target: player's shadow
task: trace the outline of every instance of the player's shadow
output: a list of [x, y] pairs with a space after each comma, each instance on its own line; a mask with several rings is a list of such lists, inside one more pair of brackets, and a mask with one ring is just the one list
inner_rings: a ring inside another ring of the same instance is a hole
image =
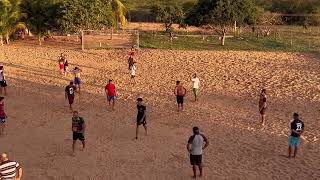
[[[103, 69], [99, 68], [86, 65], [81, 64], [81, 65], [73, 63], [72, 64], [72, 59], [68, 59], [69, 67], [73, 66], [74, 67], [79, 66], [80, 68], [84, 68], [82, 67], [95, 70], [103, 71], [106, 71], [106, 69]], [[54, 59], [42, 57], [37, 57], [44, 60], [51, 61], [58, 64], [58, 59]]]
[[18, 64], [11, 63], [5, 62], [0, 61], [1, 64], [8, 67], [12, 67], [26, 70], [30, 71], [43, 72], [57, 72], [52, 70], [51, 69], [43, 68], [33, 66], [29, 66]]

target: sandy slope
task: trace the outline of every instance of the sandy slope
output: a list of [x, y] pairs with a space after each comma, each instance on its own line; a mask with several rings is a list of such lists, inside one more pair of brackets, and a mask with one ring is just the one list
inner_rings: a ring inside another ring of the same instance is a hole
[[[126, 61], [126, 51], [120, 50], [79, 51], [56, 47], [36, 47], [18, 44], [0, 47], [0, 62], [5, 65], [10, 86], [9, 95], [6, 99], [6, 106], [9, 117], [6, 137], [0, 138], [0, 152], [8, 151], [13, 159], [19, 160], [25, 169], [25, 179], [65, 180], [139, 179], [189, 179], [192, 175], [185, 146], [193, 125], [199, 126], [210, 139], [211, 144], [205, 153], [205, 179], [316, 179], [320, 178], [319, 159], [319, 112], [320, 58], [312, 55], [288, 53], [244, 52], [195, 52], [152, 50], [142, 50], [138, 55], [138, 72], [137, 83], [134, 87], [130, 84]], [[71, 77], [63, 78], [58, 74], [56, 59], [61, 51], [66, 51], [72, 66], [78, 65], [83, 69], [84, 93], [76, 98], [76, 107], [88, 123], [87, 135], [88, 147], [83, 153], [79, 150], [76, 157], [70, 156], [71, 150], [70, 114], [64, 99], [63, 88]], [[289, 121], [294, 111], [301, 113], [307, 127], [299, 158], [295, 160], [285, 159]], [[190, 90], [190, 76], [195, 72], [199, 74], [201, 82], [200, 101], [194, 104], [190, 91], [186, 101], [186, 111], [178, 115], [175, 111], [175, 98], [171, 95], [176, 79], [182, 80]], [[148, 137], [142, 136], [138, 141], [134, 141], [135, 100], [137, 96], [142, 96], [147, 104], [150, 133]], [[268, 126], [262, 129], [258, 123], [259, 117], [257, 113], [257, 95], [262, 87], [268, 88], [269, 95]], [[103, 86], [108, 78], [113, 78], [118, 88], [119, 99], [115, 112], [105, 108], [104, 101]]]

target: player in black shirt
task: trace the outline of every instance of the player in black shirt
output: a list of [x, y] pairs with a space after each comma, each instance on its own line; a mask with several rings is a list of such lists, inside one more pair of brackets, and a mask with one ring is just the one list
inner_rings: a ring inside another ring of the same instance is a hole
[[73, 110], [72, 105], [74, 101], [75, 94], [76, 88], [74, 85], [73, 81], [70, 81], [70, 83], [67, 87], [66, 85], [65, 92], [65, 96], [67, 100], [68, 98], [70, 109], [72, 112]]
[[294, 153], [293, 158], [295, 158], [298, 150], [298, 147], [300, 143], [300, 136], [304, 131], [304, 124], [299, 118], [299, 114], [295, 113], [293, 115], [294, 120], [291, 123], [291, 135], [289, 137], [289, 143], [288, 154], [288, 158], [291, 158], [292, 150], [293, 147], [294, 149]]
[[83, 148], [84, 150], [85, 148], [85, 138], [84, 133], [85, 135], [85, 129], [86, 127], [84, 119], [81, 117], [79, 115], [78, 111], [74, 111], [73, 113], [72, 122], [73, 141], [72, 147], [73, 151], [73, 155], [75, 155], [75, 150], [76, 142], [78, 139], [82, 142]]
[[138, 133], [140, 124], [141, 125], [143, 125], [145, 130], [146, 136], [147, 134], [146, 117], [146, 105], [145, 107], [142, 103], [142, 98], [138, 98], [137, 101], [137, 108], [138, 112], [137, 117], [136, 134], [136, 139], [138, 139]]

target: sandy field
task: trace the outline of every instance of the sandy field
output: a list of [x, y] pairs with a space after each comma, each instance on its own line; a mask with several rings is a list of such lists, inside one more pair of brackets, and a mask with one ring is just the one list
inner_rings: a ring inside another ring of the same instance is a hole
[[[128, 50], [94, 50], [80, 51], [63, 47], [47, 46], [40, 47], [30, 43], [12, 43], [11, 45], [0, 47], [0, 64], [4, 64], [7, 77], [9, 95], [5, 98], [6, 110], [9, 117], [5, 136], [0, 138], [0, 152], [9, 152], [11, 159], [16, 160], [24, 167], [24, 180], [182, 180], [191, 179], [192, 173], [187, 150], [185, 146], [194, 126], [199, 126], [202, 132], [209, 138], [210, 144], [204, 153], [204, 179], [238, 179], [267, 180], [271, 179], [288, 180], [298, 179], [315, 180], [320, 178], [320, 132], [319, 128], [320, 114], [320, 56], [308, 54], [272, 52], [196, 51], [171, 51], [142, 49], [137, 56], [137, 85], [130, 84], [130, 76], [127, 69], [127, 58]], [[57, 58], [61, 52], [66, 52], [71, 67], [78, 66], [82, 69], [83, 93], [76, 96], [75, 107], [86, 121], [87, 125], [86, 137], [87, 141], [87, 148], [83, 152], [78, 142], [76, 157], [71, 156], [72, 148], [71, 115], [64, 97], [64, 88], [72, 77], [63, 77], [58, 73]], [[292, 112], [300, 113], [306, 127], [301, 149], [296, 159], [287, 159], [287, 140]], [[136, 108], [135, 101], [136, 97], [143, 97], [147, 106], [149, 135], [145, 136], [142, 129], [140, 139], [135, 140], [135, 128]], [[109, 110], [105, 104], [104, 85], [109, 78], [114, 79], [119, 93], [115, 111]], [[177, 113], [173, 91], [176, 80], [181, 80], [188, 90], [184, 112]], [[259, 125], [258, 100], [259, 91], [264, 87], [268, 90], [268, 98], [267, 124], [264, 128]], [[201, 82], [199, 102], [193, 102], [190, 79], [194, 71], [198, 73]]]

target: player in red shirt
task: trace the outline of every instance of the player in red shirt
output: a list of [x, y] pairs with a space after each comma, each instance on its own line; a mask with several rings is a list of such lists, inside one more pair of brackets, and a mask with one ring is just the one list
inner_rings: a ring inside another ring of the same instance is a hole
[[64, 65], [65, 57], [63, 53], [62, 52], [58, 59], [59, 68], [60, 72], [60, 74], [64, 74]]
[[4, 132], [5, 125], [7, 116], [6, 115], [5, 111], [4, 110], [4, 97], [0, 97], [0, 136], [2, 136]]
[[130, 51], [129, 56], [135, 56], [135, 50], [134, 46], [133, 46]]
[[135, 60], [135, 49], [136, 48], [132, 47], [129, 53], [128, 64], [128, 70], [131, 70], [131, 67], [135, 61], [134, 58]]
[[105, 91], [107, 96], [107, 100], [109, 104], [110, 107], [111, 105], [111, 100], [112, 102], [112, 110], [114, 110], [115, 100], [116, 92], [116, 88], [114, 82], [113, 84], [113, 80], [110, 79], [108, 83], [105, 87]]

